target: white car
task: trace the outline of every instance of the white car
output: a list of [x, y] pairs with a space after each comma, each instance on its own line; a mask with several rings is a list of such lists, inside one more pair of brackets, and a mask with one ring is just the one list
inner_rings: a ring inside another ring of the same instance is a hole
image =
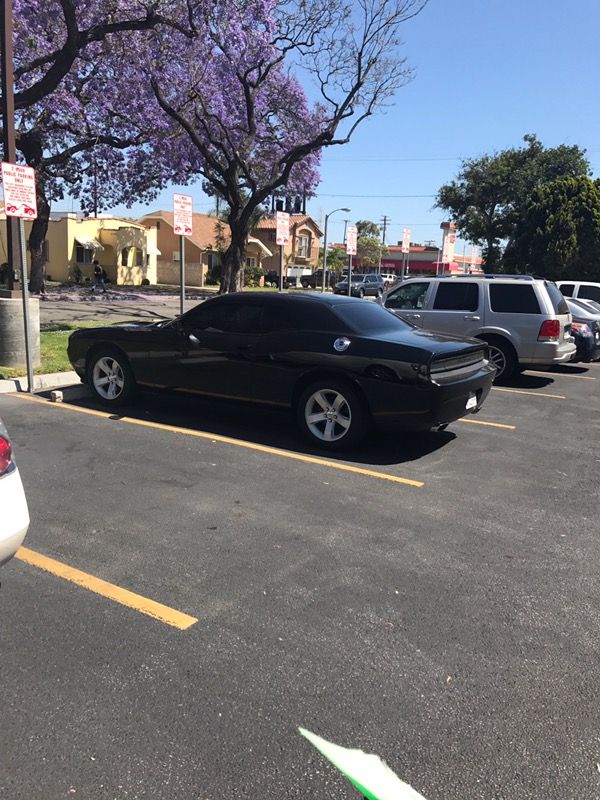
[[19, 472], [12, 455], [12, 449], [5, 426], [0, 418], [0, 566], [12, 558], [22, 543], [28, 530], [30, 519], [24, 491]]

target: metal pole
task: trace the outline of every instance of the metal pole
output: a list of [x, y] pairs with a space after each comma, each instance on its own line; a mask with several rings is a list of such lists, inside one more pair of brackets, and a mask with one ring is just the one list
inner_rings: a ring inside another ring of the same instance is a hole
[[328, 221], [330, 214], [325, 215], [324, 234], [324, 244], [323, 265], [322, 267], [323, 271], [321, 292], [324, 293], [326, 289], [327, 255], [327, 243]]
[[[1, 4], [0, 25], [0, 57], [1, 89], [2, 97], [1, 104], [3, 135], [3, 160], [10, 163], [16, 163], [16, 149], [14, 107], [13, 54], [13, 23], [12, 0], [0, 0]], [[6, 217], [7, 241], [7, 255], [9, 267], [9, 278], [8, 289], [14, 289], [14, 276], [16, 271], [18, 234], [19, 229], [17, 219], [12, 217]]]
[[185, 288], [185, 236], [180, 236], [180, 314], [184, 315]]
[[280, 249], [279, 256], [279, 285], [278, 289], [280, 292], [283, 291], [283, 280], [284, 258], [284, 246], [280, 244], [279, 249]]
[[28, 389], [29, 394], [33, 392], [33, 373], [30, 344], [29, 311], [28, 302], [29, 304], [27, 261], [26, 242], [24, 224], [23, 219], [19, 219], [18, 225], [20, 244], [21, 272], [21, 281], [23, 308], [24, 328]]
[[351, 289], [352, 267], [352, 254], [349, 255], [348, 277], [348, 296], [351, 297]]

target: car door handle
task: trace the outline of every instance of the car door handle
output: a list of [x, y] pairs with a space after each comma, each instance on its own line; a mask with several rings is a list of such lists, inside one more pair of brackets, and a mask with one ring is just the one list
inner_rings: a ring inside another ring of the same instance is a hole
[[410, 319], [421, 319], [421, 315], [419, 314], [412, 314], [408, 315]]
[[476, 315], [466, 315], [463, 317], [465, 320], [476, 321], [480, 321], [480, 316]]
[[194, 345], [200, 345], [200, 341], [194, 334], [190, 333], [188, 336], [189, 341]]

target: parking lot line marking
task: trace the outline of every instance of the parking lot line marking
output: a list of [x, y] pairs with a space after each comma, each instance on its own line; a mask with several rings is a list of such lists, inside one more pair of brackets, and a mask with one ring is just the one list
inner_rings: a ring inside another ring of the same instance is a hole
[[43, 555], [22, 546], [15, 555], [16, 558], [30, 565], [76, 584], [84, 588], [181, 630], [187, 629], [199, 621], [196, 618], [103, 580], [49, 557]]
[[595, 377], [579, 375], [575, 374], [558, 372], [548, 371], [541, 371], [527, 370], [527, 374], [533, 374], [542, 376], [547, 377], [563, 377], [579, 379], [588, 380], [594, 381], [597, 380]]
[[223, 443], [317, 465], [387, 481], [419, 488], [424, 487], [424, 482], [328, 460], [323, 458], [310, 456], [282, 449], [238, 439], [232, 437], [160, 423], [122, 416], [118, 416], [113, 413], [84, 408], [63, 403], [52, 403], [44, 399], [23, 393], [11, 395], [20, 399], [24, 399], [51, 407], [78, 412], [126, 423], [190, 436], [210, 441]]
[[514, 393], [524, 395], [537, 396], [556, 399], [560, 399], [565, 400], [566, 396], [555, 394], [546, 393], [535, 391], [512, 389], [500, 387], [492, 387], [493, 390], [503, 392], [510, 393]]
[[516, 430], [516, 426], [508, 424], [490, 422], [481, 420], [475, 420], [464, 418], [462, 418], [456, 421], [463, 423], [484, 426], [493, 427], [501, 429], [512, 430]]

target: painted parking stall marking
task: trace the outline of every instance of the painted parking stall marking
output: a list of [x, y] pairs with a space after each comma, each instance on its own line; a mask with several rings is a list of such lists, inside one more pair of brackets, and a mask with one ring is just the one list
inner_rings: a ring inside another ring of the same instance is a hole
[[585, 375], [579, 375], [574, 373], [566, 372], [545, 371], [527, 370], [527, 374], [532, 374], [541, 376], [546, 377], [561, 377], [572, 378], [582, 380], [595, 381], [596, 377], [589, 376]]
[[468, 424], [495, 428], [508, 430], [512, 431], [516, 430], [516, 426], [514, 425], [503, 423], [499, 423], [475, 419], [462, 418], [456, 421], [458, 422]]
[[41, 404], [54, 409], [61, 409], [91, 415], [109, 420], [190, 436], [205, 440], [227, 444], [273, 455], [329, 468], [344, 472], [348, 472], [417, 488], [424, 487], [424, 482], [395, 475], [337, 462], [318, 457], [310, 456], [295, 452], [204, 431], [198, 431], [187, 428], [122, 416], [118, 416], [112, 413], [74, 406], [62, 403], [56, 404], [35, 396], [16, 393], [13, 397]]
[[493, 386], [491, 390], [502, 392], [523, 395], [527, 395], [531, 396], [565, 400], [567, 399], [566, 396], [562, 395], [555, 394], [529, 390], [513, 389], [501, 387], [497, 387]]
[[199, 621], [197, 618], [176, 610], [160, 603], [123, 588], [27, 548], [21, 547], [15, 555], [16, 559], [68, 581], [120, 604], [126, 606], [166, 624], [182, 630], [186, 630]]

